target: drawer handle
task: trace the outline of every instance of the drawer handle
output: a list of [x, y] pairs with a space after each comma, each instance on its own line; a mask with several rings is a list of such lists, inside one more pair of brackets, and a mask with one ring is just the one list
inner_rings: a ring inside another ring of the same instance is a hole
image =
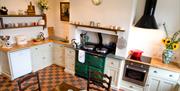
[[169, 75], [169, 77], [173, 77], [173, 75]]
[[146, 86], [149, 86], [149, 84], [146, 84]]
[[115, 63], [111, 62], [112, 65]]
[[131, 88], [135, 88], [133, 86], [129, 86]]
[[38, 50], [38, 48], [36, 48], [34, 49]]
[[43, 60], [47, 58], [45, 57], [42, 58]]
[[157, 71], [154, 71], [154, 73], [157, 73]]

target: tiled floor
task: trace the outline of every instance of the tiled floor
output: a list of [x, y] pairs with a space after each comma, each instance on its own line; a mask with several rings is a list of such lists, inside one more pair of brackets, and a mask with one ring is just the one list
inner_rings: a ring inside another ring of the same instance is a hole
[[[86, 89], [86, 84], [87, 84], [85, 79], [80, 78], [64, 72], [62, 68], [56, 65], [51, 65], [51, 66], [39, 71], [40, 82], [42, 91], [51, 91], [53, 87], [54, 87], [61, 84], [63, 82], [65, 82], [72, 85], [77, 87], [78, 88], [82, 89]], [[0, 91], [18, 91], [17, 79], [13, 81], [11, 81], [7, 78], [1, 75], [0, 76]]]

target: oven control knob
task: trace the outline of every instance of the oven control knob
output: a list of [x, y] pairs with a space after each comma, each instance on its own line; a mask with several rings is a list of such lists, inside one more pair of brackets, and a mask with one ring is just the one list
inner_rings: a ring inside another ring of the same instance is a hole
[[130, 63], [130, 65], [133, 65], [133, 63]]
[[133, 86], [129, 86], [131, 88], [135, 88]]
[[145, 66], [142, 65], [139, 67], [143, 68]]

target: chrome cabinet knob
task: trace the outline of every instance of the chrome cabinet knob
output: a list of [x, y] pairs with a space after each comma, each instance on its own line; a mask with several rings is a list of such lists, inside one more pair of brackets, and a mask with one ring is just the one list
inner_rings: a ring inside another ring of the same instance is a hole
[[157, 73], [157, 71], [154, 71], [154, 73]]
[[129, 86], [131, 88], [135, 88], [133, 86]]
[[169, 77], [173, 77], [173, 75], [169, 75]]

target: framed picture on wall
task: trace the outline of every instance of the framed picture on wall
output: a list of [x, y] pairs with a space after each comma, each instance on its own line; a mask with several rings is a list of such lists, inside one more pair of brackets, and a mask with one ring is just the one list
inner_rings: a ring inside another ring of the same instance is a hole
[[0, 29], [3, 28], [3, 21], [1, 17], [0, 20]]
[[69, 7], [69, 2], [60, 2], [60, 17], [61, 21], [69, 21], [69, 14], [70, 16], [69, 11], [70, 5]]

